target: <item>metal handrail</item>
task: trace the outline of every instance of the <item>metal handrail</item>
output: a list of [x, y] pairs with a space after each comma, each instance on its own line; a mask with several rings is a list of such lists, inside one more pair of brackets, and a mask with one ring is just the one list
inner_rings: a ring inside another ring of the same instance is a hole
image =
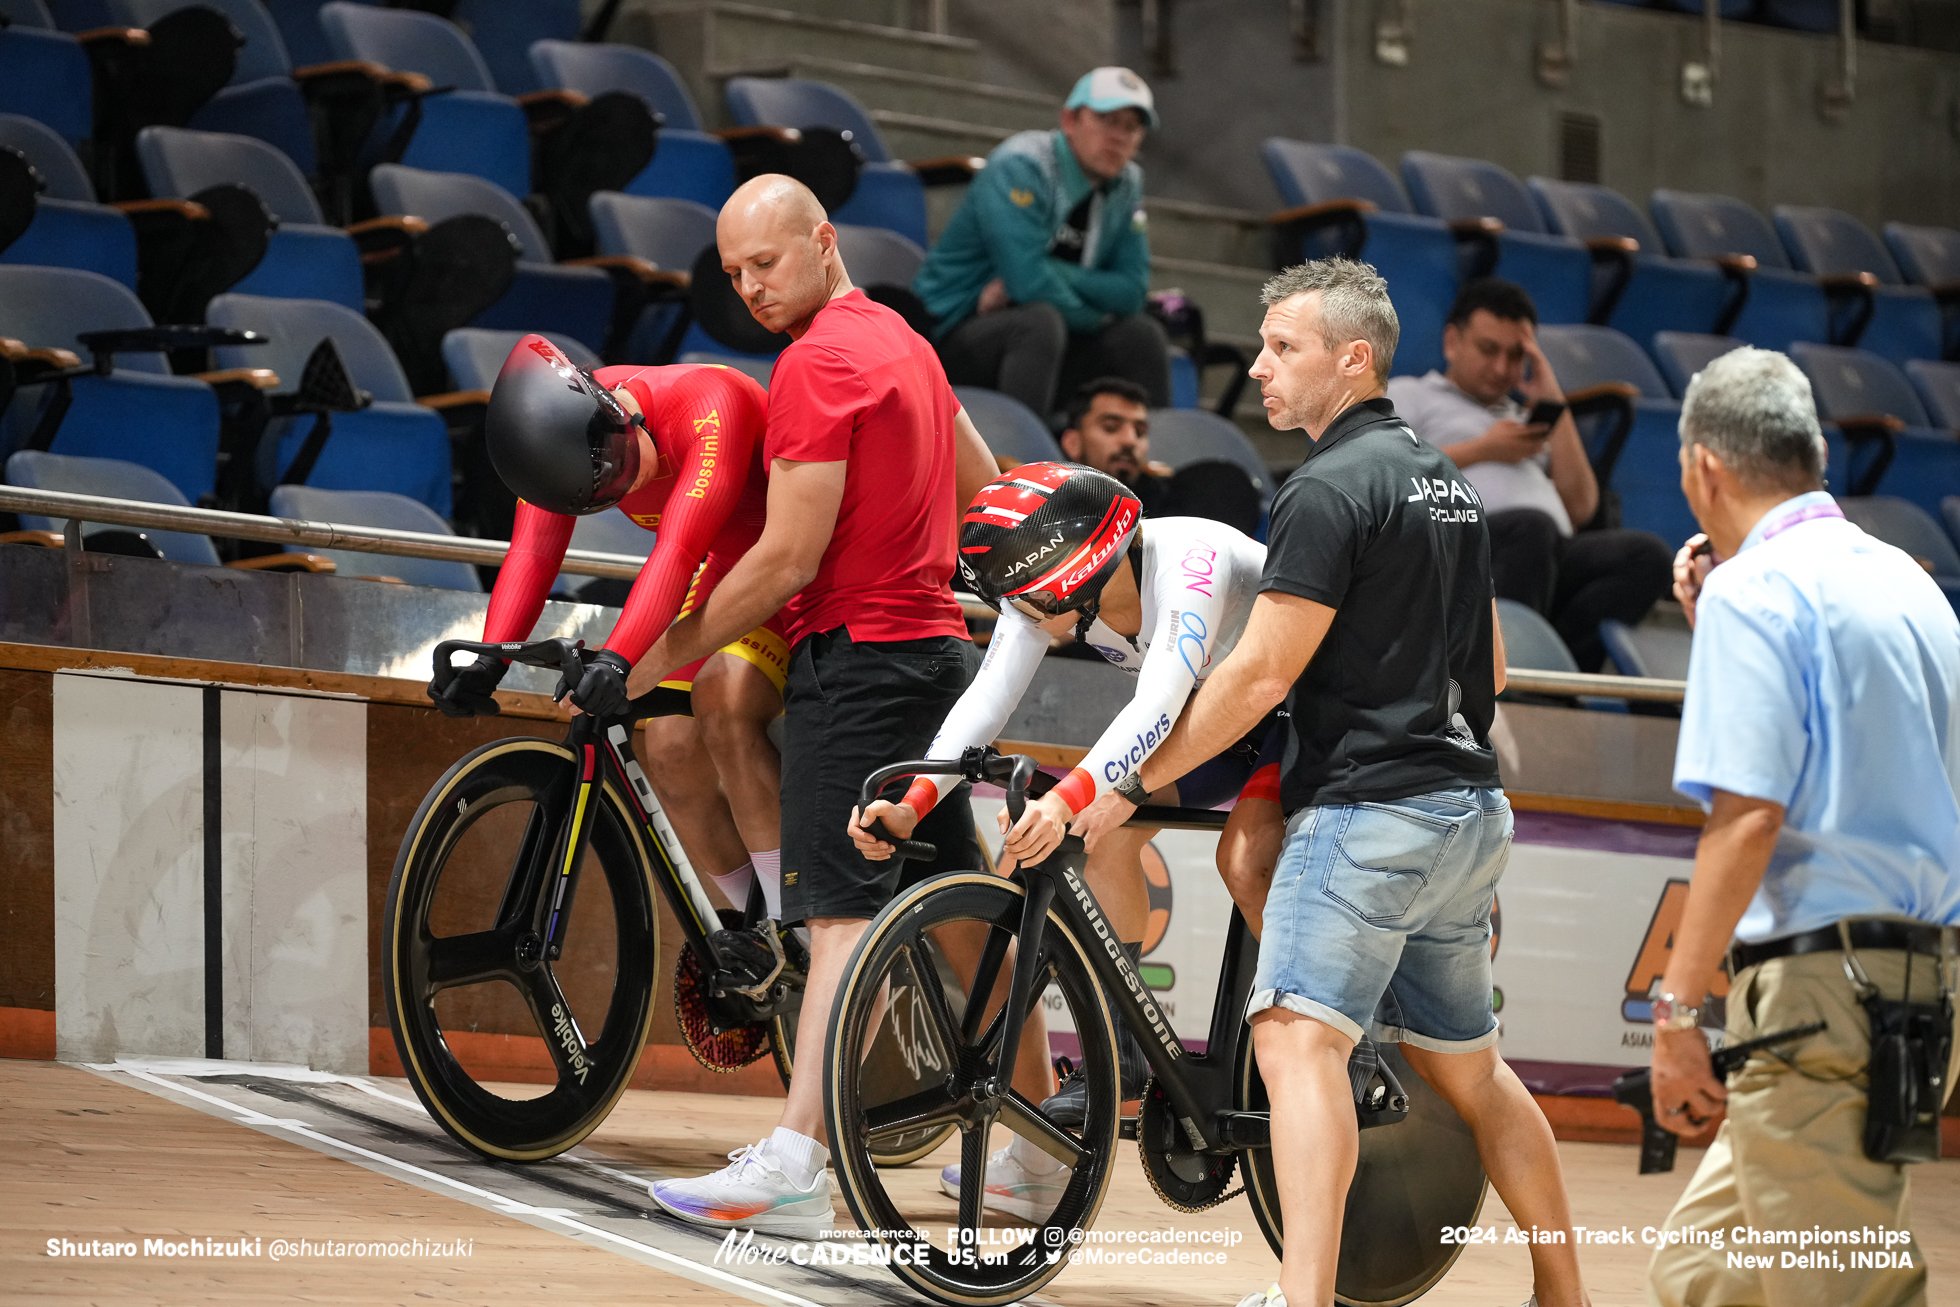
[[[72, 541], [81, 522], [136, 526], [281, 544], [500, 566], [510, 547], [510, 542], [239, 513], [220, 510], [149, 503], [56, 491], [0, 486], [0, 511], [66, 519]], [[631, 580], [639, 575], [645, 558], [568, 548], [561, 570], [575, 574]]]

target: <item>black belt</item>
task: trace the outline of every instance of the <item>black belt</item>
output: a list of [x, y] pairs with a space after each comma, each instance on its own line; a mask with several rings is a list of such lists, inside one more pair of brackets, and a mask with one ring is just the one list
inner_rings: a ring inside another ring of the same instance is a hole
[[[1856, 920], [1847, 925], [1851, 945], [1857, 949], [1913, 951], [1935, 955], [1940, 954], [1944, 928], [1928, 924], [1880, 920]], [[1753, 943], [1734, 943], [1730, 950], [1731, 973], [1736, 974], [1749, 967], [1780, 957], [1841, 950], [1842, 942], [1838, 926], [1832, 925], [1795, 935]]]

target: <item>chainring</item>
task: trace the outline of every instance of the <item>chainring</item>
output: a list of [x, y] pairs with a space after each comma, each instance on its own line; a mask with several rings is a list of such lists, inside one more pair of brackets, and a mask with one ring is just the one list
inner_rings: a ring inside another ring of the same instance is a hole
[[1240, 1191], [1226, 1191], [1237, 1165], [1237, 1154], [1213, 1155], [1191, 1150], [1177, 1119], [1176, 1108], [1153, 1076], [1144, 1086], [1137, 1125], [1137, 1136], [1144, 1173], [1160, 1200], [1173, 1209], [1185, 1213], [1202, 1212], [1227, 1200]]
[[[683, 946], [675, 969], [674, 1000], [677, 1020], [684, 1044], [700, 1065], [716, 1073], [731, 1074], [759, 1059], [770, 1050], [772, 1040], [767, 1022], [753, 1022], [716, 1032], [710, 1012], [706, 982], [706, 973], [694, 949]], [[723, 908], [720, 913], [723, 927], [739, 928], [742, 923], [741, 914]]]

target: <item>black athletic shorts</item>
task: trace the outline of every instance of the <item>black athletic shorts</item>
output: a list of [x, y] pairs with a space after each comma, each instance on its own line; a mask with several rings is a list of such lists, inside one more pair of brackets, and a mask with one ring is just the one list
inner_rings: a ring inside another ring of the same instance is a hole
[[[989, 865], [975, 834], [966, 783], [945, 796], [917, 827], [915, 838], [937, 844], [939, 858], [930, 863], [866, 860], [845, 832], [865, 777], [888, 763], [923, 758], [941, 723], [977, 670], [979, 657], [970, 641], [949, 637], [856, 644], [844, 627], [802, 639], [792, 651], [786, 687], [781, 791], [783, 912], [785, 921], [830, 917], [871, 919], [900, 888], [946, 871], [986, 869]], [[893, 781], [883, 796], [896, 801], [909, 785], [909, 778]]]

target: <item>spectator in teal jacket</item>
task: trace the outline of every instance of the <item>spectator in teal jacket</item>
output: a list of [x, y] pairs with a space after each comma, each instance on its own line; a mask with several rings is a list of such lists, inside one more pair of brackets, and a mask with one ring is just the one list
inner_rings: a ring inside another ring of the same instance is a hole
[[996, 148], [914, 282], [914, 289], [939, 322], [936, 341], [949, 381], [1003, 390], [1048, 419], [1062, 397], [1090, 378], [1115, 375], [1140, 384], [1155, 407], [1169, 404], [1168, 346], [1162, 328], [1143, 312], [1149, 269], [1142, 170], [1133, 160], [1144, 136], [1158, 121], [1149, 87], [1127, 68], [1102, 66], [1081, 77], [1065, 103], [1059, 130], [1018, 133]]

